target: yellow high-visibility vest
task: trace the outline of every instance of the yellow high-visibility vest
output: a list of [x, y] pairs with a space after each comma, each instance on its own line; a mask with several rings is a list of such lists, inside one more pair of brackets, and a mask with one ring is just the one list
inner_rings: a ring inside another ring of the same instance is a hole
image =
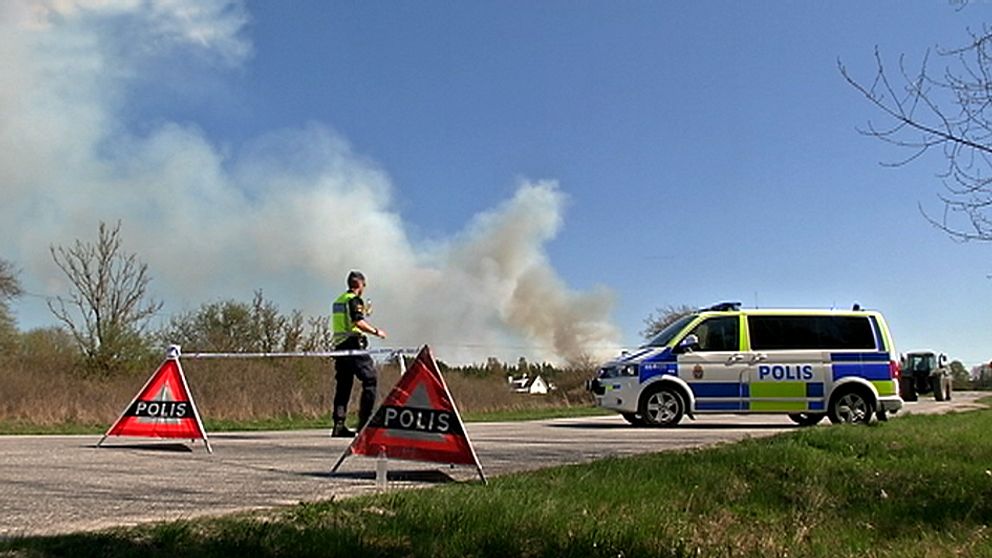
[[332, 329], [333, 333], [332, 342], [336, 347], [350, 337], [362, 335], [362, 331], [352, 322], [349, 306], [350, 301], [357, 296], [354, 292], [347, 291], [336, 299], [332, 306]]

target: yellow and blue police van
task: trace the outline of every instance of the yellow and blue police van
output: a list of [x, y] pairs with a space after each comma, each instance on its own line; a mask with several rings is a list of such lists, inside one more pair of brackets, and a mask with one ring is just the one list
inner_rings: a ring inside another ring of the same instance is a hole
[[786, 413], [797, 425], [814, 425], [827, 416], [833, 423], [866, 423], [898, 411], [904, 404], [898, 393], [900, 366], [886, 322], [880, 312], [860, 309], [844, 310], [742, 309], [739, 303], [722, 303], [681, 317], [636, 351], [625, 353], [602, 367], [588, 385], [598, 405], [618, 412], [630, 423], [637, 426], [675, 426], [685, 416], [706, 413]]

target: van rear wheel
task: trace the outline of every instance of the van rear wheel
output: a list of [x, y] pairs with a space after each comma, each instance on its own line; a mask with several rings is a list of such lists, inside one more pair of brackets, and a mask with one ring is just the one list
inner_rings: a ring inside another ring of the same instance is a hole
[[646, 426], [667, 427], [676, 425], [684, 415], [686, 406], [682, 395], [672, 387], [660, 386], [647, 393], [642, 399], [639, 406], [639, 414]]
[[807, 413], [791, 413], [788, 415], [791, 420], [800, 426], [813, 426], [819, 423], [826, 416], [822, 413]]
[[835, 424], [852, 424], [857, 423], [868, 424], [875, 413], [875, 404], [872, 398], [867, 395], [864, 390], [855, 388], [842, 391], [838, 393], [831, 399], [828, 411], [829, 420]]

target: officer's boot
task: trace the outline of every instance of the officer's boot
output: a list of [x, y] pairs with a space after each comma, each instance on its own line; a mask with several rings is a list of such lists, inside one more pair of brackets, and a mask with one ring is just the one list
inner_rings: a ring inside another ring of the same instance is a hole
[[345, 426], [344, 422], [335, 422], [331, 433], [331, 437], [351, 438], [355, 437], [355, 432], [349, 429]]

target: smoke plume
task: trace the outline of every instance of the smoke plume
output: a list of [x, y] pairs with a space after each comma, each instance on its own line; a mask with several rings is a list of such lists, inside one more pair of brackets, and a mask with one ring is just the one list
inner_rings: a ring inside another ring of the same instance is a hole
[[548, 261], [544, 245], [559, 232], [565, 196], [555, 181], [522, 181], [511, 199], [471, 219], [459, 235], [415, 246], [390, 198], [394, 187], [384, 169], [354, 152], [346, 140], [323, 124], [273, 131], [234, 153], [213, 143], [195, 124], [141, 120], [129, 94], [155, 77], [149, 73], [171, 57], [197, 57], [228, 68], [248, 63], [252, 48], [243, 31], [249, 17], [242, 3], [230, 0], [49, 0], [0, 3], [0, 55], [5, 70], [0, 95], [0, 255], [23, 268], [22, 281], [28, 289], [47, 294], [65, 293], [67, 286], [52, 262], [47, 247], [95, 237], [98, 221], [121, 222], [125, 246], [150, 266], [153, 294], [172, 312], [197, 308], [201, 303], [226, 298], [247, 300], [258, 287], [285, 310], [297, 307], [310, 315], [325, 315], [350, 269], [361, 269], [370, 280], [367, 296], [375, 301], [372, 321], [390, 332], [392, 346], [435, 345], [438, 357], [452, 362], [477, 361], [490, 355], [562, 361], [583, 354], [598, 356], [614, 351], [620, 335], [608, 318], [613, 296], [604, 289], [586, 294], [570, 290]]

